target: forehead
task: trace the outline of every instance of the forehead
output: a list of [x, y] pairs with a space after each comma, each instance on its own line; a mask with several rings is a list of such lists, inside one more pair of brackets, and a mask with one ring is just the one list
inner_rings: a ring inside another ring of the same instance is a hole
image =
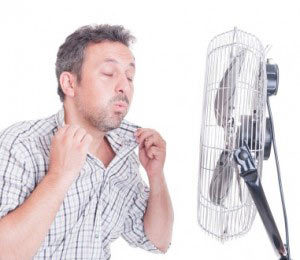
[[108, 61], [109, 60], [114, 60], [121, 65], [126, 66], [131, 66], [135, 63], [135, 59], [132, 53], [129, 48], [125, 45], [121, 43], [117, 42], [103, 41], [105, 42], [97, 43], [89, 43], [85, 51], [84, 63], [87, 65], [96, 66], [98, 66]]

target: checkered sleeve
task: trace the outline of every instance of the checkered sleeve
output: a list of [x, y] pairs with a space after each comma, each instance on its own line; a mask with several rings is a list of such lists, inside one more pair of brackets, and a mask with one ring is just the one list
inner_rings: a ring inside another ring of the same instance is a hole
[[156, 247], [147, 237], [144, 230], [144, 224], [143, 220], [146, 209], [149, 196], [150, 190], [147, 184], [143, 180], [139, 172], [139, 168], [140, 164], [136, 153], [133, 153], [131, 158], [132, 160], [132, 167], [136, 177], [134, 186], [132, 188], [133, 194], [128, 211], [128, 213], [125, 219], [122, 236], [131, 246], [135, 247], [139, 247], [143, 249], [154, 253], [163, 254], [163, 252]]
[[143, 180], [140, 180], [137, 185], [137, 190], [130, 206], [128, 212], [127, 218], [125, 219], [124, 228], [122, 236], [131, 246], [135, 247], [139, 247], [145, 250], [150, 251], [154, 253], [164, 253], [158, 249], [147, 237], [144, 230], [144, 225], [143, 218], [146, 210], [149, 193], [149, 187], [145, 184]]
[[6, 215], [17, 207], [22, 204], [25, 199], [31, 192], [33, 188], [32, 179], [28, 176], [30, 175], [30, 171], [26, 165], [24, 158], [24, 153], [20, 148], [10, 144], [10, 142], [5, 142], [1, 137], [0, 146], [0, 219]]

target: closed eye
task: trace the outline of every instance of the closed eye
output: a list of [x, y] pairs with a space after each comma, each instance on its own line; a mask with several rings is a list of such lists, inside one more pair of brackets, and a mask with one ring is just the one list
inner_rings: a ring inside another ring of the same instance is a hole
[[102, 74], [108, 77], [112, 77], [114, 75], [111, 73], [104, 73]]

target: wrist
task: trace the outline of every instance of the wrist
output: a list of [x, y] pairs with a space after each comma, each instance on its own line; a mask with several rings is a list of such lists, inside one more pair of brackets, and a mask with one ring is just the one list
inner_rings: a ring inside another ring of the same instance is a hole
[[151, 171], [147, 172], [147, 177], [148, 175], [149, 182], [153, 182], [160, 181], [164, 179], [164, 173], [162, 169], [161, 171], [149, 172]]
[[48, 181], [52, 183], [55, 186], [59, 186], [62, 188], [64, 187], [69, 188], [69, 186], [71, 186], [74, 181], [75, 177], [74, 175], [66, 173], [66, 172], [62, 174], [54, 170], [49, 170], [45, 177], [47, 177]]
[[163, 172], [159, 173], [157, 173], [150, 176], [152, 177], [149, 177], [149, 182], [150, 190], [154, 192], [158, 192], [164, 189], [165, 189], [166, 183], [165, 178]]

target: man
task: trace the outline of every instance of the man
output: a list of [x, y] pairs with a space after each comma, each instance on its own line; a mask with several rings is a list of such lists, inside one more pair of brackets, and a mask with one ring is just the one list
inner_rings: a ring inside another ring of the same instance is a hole
[[[60, 46], [57, 56], [56, 71], [58, 82], [58, 93], [64, 105], [58, 113], [44, 119], [19, 122], [1, 131], [0, 140], [0, 259], [110, 259], [110, 243], [121, 235], [131, 245], [159, 253], [166, 252], [170, 243], [173, 223], [173, 211], [163, 172], [167, 144], [155, 130], [141, 128], [123, 119], [126, 115], [132, 99], [135, 68], [135, 60], [129, 48], [130, 43], [135, 39], [121, 26], [100, 25], [82, 27], [66, 38], [64, 44]], [[139, 163], [146, 169], [150, 188], [144, 183], [138, 171]], [[138, 146], [138, 157], [133, 150]]]

